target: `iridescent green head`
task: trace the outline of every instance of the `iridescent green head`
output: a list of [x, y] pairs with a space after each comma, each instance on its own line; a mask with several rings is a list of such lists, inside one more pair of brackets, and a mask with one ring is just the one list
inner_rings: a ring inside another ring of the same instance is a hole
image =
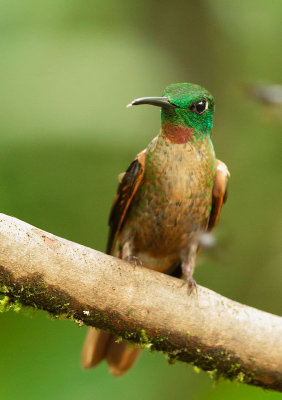
[[166, 88], [162, 97], [147, 97], [134, 100], [129, 106], [141, 104], [149, 104], [161, 107], [162, 108], [161, 117], [163, 126], [167, 126], [167, 125], [187, 128], [194, 133], [210, 134], [213, 125], [214, 107], [214, 101], [212, 95], [205, 89], [198, 85], [189, 83], [178, 83], [170, 85]]
[[165, 89], [163, 97], [167, 99], [169, 103], [174, 105], [176, 107], [167, 107], [162, 108], [162, 123], [169, 122], [175, 125], [181, 125], [193, 129], [194, 132], [209, 133], [211, 132], [213, 126], [214, 108], [214, 101], [212, 95], [205, 89], [198, 85], [189, 83], [179, 83], [177, 84], [171, 84]]

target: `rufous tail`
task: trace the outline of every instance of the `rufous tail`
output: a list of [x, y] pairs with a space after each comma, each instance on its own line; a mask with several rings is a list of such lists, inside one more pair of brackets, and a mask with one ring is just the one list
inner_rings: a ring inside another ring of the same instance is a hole
[[140, 347], [134, 347], [126, 341], [120, 343], [116, 343], [117, 337], [107, 332], [90, 327], [87, 333], [82, 351], [81, 361], [83, 368], [88, 369], [94, 367], [104, 359], [106, 359], [111, 374], [117, 377], [127, 372], [136, 361], [141, 351]]

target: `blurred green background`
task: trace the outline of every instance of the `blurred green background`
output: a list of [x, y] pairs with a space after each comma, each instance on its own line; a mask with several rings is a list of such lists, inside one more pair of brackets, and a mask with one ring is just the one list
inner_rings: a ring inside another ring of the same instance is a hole
[[[125, 105], [136, 97], [161, 95], [165, 86], [174, 82], [193, 82], [201, 84], [212, 92], [216, 101], [214, 140], [217, 156], [227, 163], [231, 172], [229, 199], [216, 232], [217, 246], [212, 252], [201, 255], [195, 275], [197, 282], [233, 299], [272, 313], [281, 314], [281, 191], [279, 187], [281, 180], [281, 110], [263, 106], [246, 94], [245, 86], [260, 81], [281, 82], [281, 66], [282, 4], [280, 0], [233, 1], [209, 0], [171, 2], [167, 0], [145, 0], [141, 2], [105, 0], [47, 0], [40, 2], [33, 0], [0, 0], [0, 129], [0, 201], [1, 211], [63, 237], [100, 250], [105, 250], [108, 214], [117, 184], [117, 176], [159, 131], [159, 111], [152, 106], [126, 110]], [[163, 355], [144, 352], [134, 369], [120, 379], [111, 378], [104, 364], [91, 371], [82, 371], [79, 363], [81, 347], [86, 330], [68, 321], [53, 321], [43, 312], [37, 312], [32, 319], [10, 311], [0, 315], [0, 398], [7, 399], [149, 399], [277, 399], [279, 394], [235, 383], [225, 382], [214, 385], [206, 373], [196, 374], [191, 366], [180, 364], [170, 366]]]

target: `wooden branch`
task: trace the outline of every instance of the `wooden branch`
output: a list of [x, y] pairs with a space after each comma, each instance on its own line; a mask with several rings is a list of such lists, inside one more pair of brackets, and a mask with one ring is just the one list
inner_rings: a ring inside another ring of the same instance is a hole
[[198, 286], [198, 290], [189, 296], [187, 290], [180, 280], [139, 266], [134, 266], [118, 259], [50, 234], [14, 218], [0, 214], [0, 292], [8, 295], [12, 301], [18, 300], [25, 305], [37, 307], [55, 315], [61, 315], [82, 321], [86, 324], [111, 331], [123, 338], [142, 343], [147, 347], [166, 352], [171, 361], [180, 360], [224, 376], [241, 382], [282, 391], [282, 318], [255, 309], [235, 302], [219, 295], [208, 289]]

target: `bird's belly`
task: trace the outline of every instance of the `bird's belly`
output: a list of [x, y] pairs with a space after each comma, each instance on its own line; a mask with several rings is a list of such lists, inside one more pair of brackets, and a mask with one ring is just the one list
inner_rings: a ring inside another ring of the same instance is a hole
[[182, 177], [178, 175], [169, 180], [165, 180], [159, 187], [150, 185], [144, 186], [132, 208], [130, 214], [123, 231], [128, 234], [133, 242], [134, 253], [139, 257], [145, 266], [162, 271], [169, 267], [180, 259], [183, 253], [188, 253], [190, 245], [200, 233], [206, 230], [210, 213], [211, 203], [211, 185], [202, 184], [198, 180], [188, 176]]
[[178, 253], [187, 247], [192, 240], [202, 231], [205, 231], [207, 226], [209, 211], [202, 199], [196, 198], [186, 201], [168, 202], [165, 207], [162, 205], [158, 207], [151, 207], [149, 202], [148, 209], [144, 212], [142, 220], [137, 226], [134, 223], [135, 237], [135, 247], [146, 251], [156, 257], [160, 252], [164, 255], [168, 255], [174, 253]]

